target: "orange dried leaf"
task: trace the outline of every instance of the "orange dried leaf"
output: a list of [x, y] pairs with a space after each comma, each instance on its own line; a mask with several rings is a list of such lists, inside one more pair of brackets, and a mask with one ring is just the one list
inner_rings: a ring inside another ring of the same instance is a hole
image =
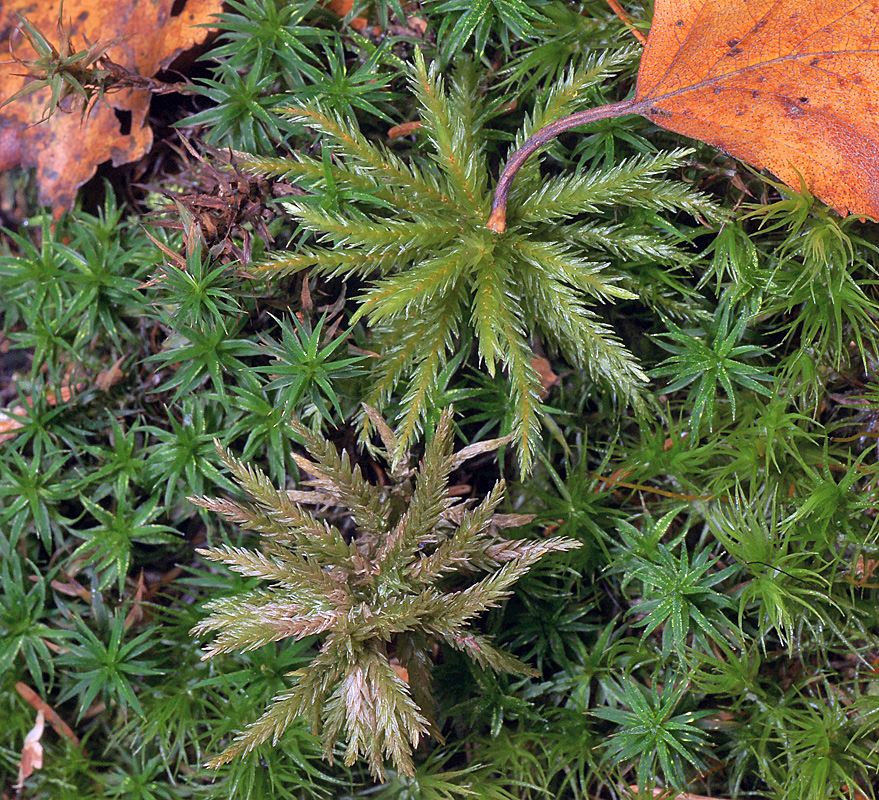
[[397, 675], [404, 683], [409, 684], [409, 672], [399, 661], [395, 656], [390, 662], [391, 666]]
[[95, 380], [95, 385], [103, 391], [106, 392], [115, 385], [121, 382], [125, 378], [125, 373], [120, 369], [125, 357], [121, 357], [109, 367], [101, 371]]
[[617, 16], [642, 45], [646, 43], [646, 38], [635, 26], [630, 16], [622, 7], [617, 0], [607, 0], [608, 4]]
[[128, 630], [133, 626], [140, 624], [145, 619], [145, 613], [143, 604], [148, 594], [148, 587], [144, 577], [143, 571], [141, 569], [138, 579], [133, 599], [134, 601], [131, 608], [125, 618], [123, 625], [123, 630]]
[[59, 716], [52, 707], [45, 703], [35, 691], [22, 682], [17, 682], [15, 687], [19, 694], [33, 707], [44, 714], [45, 718], [58, 734], [66, 738], [76, 746], [80, 746], [80, 740], [70, 728]]
[[[68, 385], [62, 386], [60, 392], [60, 401], [64, 403], [68, 402], [73, 396], [74, 391], [80, 391], [85, 388], [86, 384], [82, 381], [72, 388]], [[47, 392], [45, 395], [46, 402], [50, 405], [54, 406], [58, 404], [58, 399], [53, 392]], [[32, 405], [32, 398], [28, 397], [28, 403]]]
[[[146, 89], [124, 89], [106, 94], [103, 101], [96, 101], [83, 120], [78, 105], [70, 108], [71, 113], [57, 112], [41, 123], [50, 93], [46, 87], [0, 108], [0, 171], [20, 166], [36, 168], [40, 202], [52, 206], [56, 214], [73, 205], [77, 189], [95, 174], [98, 165], [109, 160], [116, 166], [137, 160], [150, 150], [153, 134], [147, 122], [150, 94]], [[91, 0], [65, 0], [64, 16], [74, 48], [87, 49], [87, 43], [115, 41], [106, 53], [111, 60], [137, 76], [152, 77], [182, 53], [205, 39], [211, 31], [205, 26], [222, 10], [222, 0], [186, 0], [177, 15], [174, 0], [129, 0], [114, 4]], [[61, 0], [44, 0], [38, 4], [28, 0], [11, 0], [0, 7], [0, 51], [12, 54], [0, 62], [0, 103], [22, 89], [28, 79], [14, 59], [31, 60], [36, 55], [18, 30], [20, 13], [51, 41], [56, 36]]]
[[50, 582], [50, 586], [56, 591], [62, 594], [73, 597], [79, 597], [90, 604], [92, 597], [91, 592], [74, 579], [70, 578], [67, 582], [62, 582], [58, 580], [54, 580]]
[[845, 0], [656, 0], [653, 22], [640, 69], [635, 102], [644, 109], [633, 109], [662, 127], [707, 142], [756, 167], [768, 169], [793, 188], [800, 189], [800, 175], [811, 192], [843, 215], [850, 213], [879, 219], [879, 35], [879, 3]]
[[418, 37], [423, 38], [425, 35], [428, 27], [427, 20], [417, 16], [412, 16], [407, 19], [406, 23], [408, 28], [415, 33]]
[[0, 411], [0, 444], [15, 438], [15, 431], [23, 427], [25, 423], [18, 418], [27, 414], [25, 410], [22, 406], [17, 406], [8, 413]]
[[550, 362], [544, 357], [535, 355], [531, 357], [531, 365], [537, 374], [541, 385], [541, 392], [540, 390], [541, 399], [545, 399], [548, 394], [550, 389], [558, 383], [559, 379], [557, 375], [552, 370]]

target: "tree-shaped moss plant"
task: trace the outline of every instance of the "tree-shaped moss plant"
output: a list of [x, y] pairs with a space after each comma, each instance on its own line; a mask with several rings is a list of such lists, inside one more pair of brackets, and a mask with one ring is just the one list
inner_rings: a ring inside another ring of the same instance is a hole
[[[373, 408], [366, 411], [379, 431], [390, 465], [388, 486], [371, 485], [345, 454], [299, 425], [297, 431], [313, 460], [296, 455], [298, 466], [311, 477], [308, 491], [275, 489], [264, 474], [221, 451], [222, 459], [252, 502], [194, 497], [191, 501], [261, 535], [260, 551], [224, 545], [199, 551], [204, 557], [224, 563], [239, 573], [270, 581], [270, 587], [210, 602], [210, 615], [192, 631], [196, 634], [220, 631], [204, 656], [256, 648], [286, 638], [319, 635], [323, 646], [309, 667], [292, 672], [292, 687], [275, 698], [268, 710], [211, 763], [217, 766], [279, 734], [298, 716], [307, 719], [320, 736], [328, 759], [339, 737], [346, 739], [345, 763], [365, 757], [374, 776], [381, 776], [386, 757], [401, 774], [413, 773], [412, 750], [426, 733], [438, 734], [431, 709], [430, 652], [435, 641], [463, 652], [486, 668], [528, 674], [530, 668], [467, 626], [471, 619], [503, 600], [512, 585], [546, 553], [577, 548], [579, 542], [559, 537], [536, 540], [505, 539], [499, 530], [529, 521], [531, 517], [495, 514], [505, 490], [501, 480], [478, 506], [451, 498], [447, 491], [450, 473], [470, 457], [495, 449], [509, 439], [474, 444], [454, 454], [450, 412], [445, 412], [417, 470], [410, 467], [408, 456], [394, 457], [400, 450], [397, 437]], [[318, 518], [303, 506], [346, 507], [352, 523], [342, 529]], [[489, 573], [479, 580], [466, 580], [479, 572]], [[452, 572], [460, 577], [450, 584]]]
[[[688, 186], [656, 177], [685, 162], [686, 150], [640, 156], [582, 174], [542, 177], [536, 163], [526, 164], [512, 189], [503, 231], [488, 228], [492, 197], [486, 152], [491, 133], [483, 129], [490, 116], [473, 75], [463, 70], [447, 92], [435, 68], [426, 66], [417, 50], [410, 80], [419, 104], [421, 130], [428, 138], [429, 158], [414, 154], [407, 161], [366, 138], [352, 122], [315, 105], [288, 106], [283, 113], [325, 135], [323, 160], [301, 153], [289, 158], [237, 155], [245, 168], [261, 175], [286, 177], [312, 193], [284, 206], [301, 227], [325, 243], [273, 254], [249, 272], [275, 277], [307, 269], [313, 275], [357, 276], [372, 281], [361, 295], [356, 319], [365, 318], [373, 333], [374, 381], [367, 402], [382, 410], [399, 386], [403, 386], [398, 430], [403, 448], [414, 442], [429, 410], [435, 406], [440, 373], [463, 342], [473, 340], [488, 373], [502, 368], [508, 380], [514, 439], [523, 470], [532, 465], [542, 411], [539, 377], [532, 365], [531, 335], [537, 334], [624, 402], [639, 404], [647, 379], [632, 355], [592, 306], [636, 297], [673, 315], [683, 307], [667, 283], [652, 281], [628, 263], [679, 266], [688, 260], [661, 224], [645, 223], [651, 212], [677, 210], [711, 217], [718, 213], [708, 200]], [[515, 139], [515, 146], [580, 104], [592, 87], [626, 62], [626, 53], [595, 62], [568, 75], [544, 96]], [[624, 207], [641, 210], [620, 224], [611, 214]]]

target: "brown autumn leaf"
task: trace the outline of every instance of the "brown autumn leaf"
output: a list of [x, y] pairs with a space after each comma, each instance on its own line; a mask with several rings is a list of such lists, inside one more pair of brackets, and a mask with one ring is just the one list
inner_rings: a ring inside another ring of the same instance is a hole
[[879, 3], [860, 0], [657, 0], [650, 34], [640, 68], [635, 100], [646, 106], [640, 113], [664, 128], [707, 142], [758, 168], [769, 170], [790, 186], [800, 189], [800, 174], [811, 192], [843, 215], [851, 213], [879, 219]]
[[412, 16], [407, 19], [406, 22], [407, 27], [416, 35], [421, 38], [423, 38], [427, 32], [428, 24], [426, 20], [417, 16]]
[[[142, 88], [126, 88], [108, 93], [95, 103], [83, 120], [76, 104], [66, 113], [57, 112], [41, 123], [50, 93], [46, 88], [19, 99], [0, 109], [0, 171], [19, 166], [36, 167], [40, 202], [52, 207], [56, 214], [72, 206], [78, 188], [93, 176], [99, 164], [110, 159], [115, 167], [141, 158], [152, 146], [152, 132], [147, 122], [150, 92]], [[205, 26], [221, 11], [223, 0], [126, 0], [115, 4], [96, 0], [66, 0], [63, 10], [65, 23], [69, 20], [71, 40], [75, 49], [86, 49], [92, 43], [116, 40], [106, 53], [111, 60], [134, 75], [150, 78], [184, 52], [204, 40], [210, 32]], [[14, 60], [32, 60], [36, 55], [18, 29], [20, 13], [51, 41], [56, 37], [61, 0], [9, 0], [0, 7], [0, 52], [12, 54], [0, 62], [0, 103], [13, 95], [28, 82], [21, 65]]]
[[121, 382], [125, 378], [125, 373], [121, 370], [121, 366], [125, 359], [123, 355], [111, 365], [100, 372], [94, 382], [97, 387], [106, 393], [114, 386]]
[[531, 358], [531, 365], [539, 377], [541, 387], [540, 394], [541, 400], [545, 400], [549, 393], [549, 390], [559, 382], [559, 377], [553, 371], [550, 363], [544, 356], [533, 355]]
[[396, 125], [388, 129], [387, 134], [388, 139], [393, 139], [408, 135], [418, 129], [421, 128], [423, 123], [419, 120], [416, 120]]
[[9, 413], [0, 410], [0, 444], [15, 438], [15, 431], [24, 427], [24, 423], [16, 417], [24, 414], [24, 409], [20, 406], [18, 406]]
[[767, 169], [797, 191], [803, 182], [810, 192], [842, 215], [853, 214], [879, 219], [879, 3], [874, 0], [656, 0], [652, 26], [640, 67], [635, 98], [579, 112], [543, 128], [512, 155], [498, 183], [488, 228], [504, 231], [506, 198], [513, 177], [529, 154], [565, 130], [592, 122], [632, 113], [642, 115], [661, 127], [707, 142], [760, 169]]

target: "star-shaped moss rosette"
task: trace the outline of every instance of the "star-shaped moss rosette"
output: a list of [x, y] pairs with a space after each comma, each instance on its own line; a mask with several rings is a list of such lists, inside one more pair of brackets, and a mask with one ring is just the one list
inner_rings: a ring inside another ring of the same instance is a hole
[[[317, 635], [323, 640], [319, 653], [309, 666], [289, 674], [294, 683], [210, 765], [218, 766], [272, 738], [276, 740], [296, 718], [305, 718], [319, 735], [328, 760], [339, 737], [346, 740], [345, 761], [349, 765], [362, 755], [374, 776], [381, 778], [386, 757], [399, 773], [413, 775], [412, 751], [425, 734], [440, 735], [433, 720], [430, 686], [431, 648], [438, 641], [465, 653], [485, 668], [531, 675], [531, 669], [467, 625], [483, 611], [499, 604], [520, 578], [545, 554], [577, 548], [580, 542], [560, 537], [535, 540], [503, 539], [500, 530], [529, 523], [531, 516], [495, 514], [504, 494], [503, 480], [477, 505], [454, 499], [448, 493], [449, 475], [466, 460], [510, 442], [510, 437], [474, 444], [454, 454], [450, 411], [445, 412], [418, 468], [411, 468], [407, 452], [400, 456], [397, 436], [371, 407], [367, 412], [381, 436], [392, 482], [384, 486], [371, 485], [346, 455], [302, 426], [295, 427], [313, 460], [296, 455], [297, 465], [311, 477], [308, 490], [277, 490], [263, 473], [220, 450], [224, 462], [252, 501], [247, 503], [224, 499], [190, 498], [193, 502], [261, 535], [262, 548], [258, 551], [225, 545], [198, 551], [207, 558], [225, 563], [237, 573], [270, 581], [270, 587], [210, 602], [210, 616], [193, 629], [194, 635], [220, 631], [204, 656], [257, 648], [273, 641]], [[347, 508], [351, 523], [342, 529], [316, 517], [305, 505]], [[460, 589], [467, 578], [481, 572], [488, 574]], [[452, 589], [447, 578], [454, 572], [459, 576]]]

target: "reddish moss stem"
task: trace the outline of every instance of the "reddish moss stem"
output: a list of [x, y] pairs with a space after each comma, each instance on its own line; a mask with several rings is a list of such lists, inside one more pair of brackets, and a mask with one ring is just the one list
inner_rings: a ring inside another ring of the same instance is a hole
[[506, 207], [508, 194], [514, 177], [525, 161], [533, 152], [560, 134], [572, 128], [599, 120], [606, 119], [631, 113], [639, 113], [643, 106], [643, 101], [637, 101], [633, 99], [619, 102], [575, 113], [559, 120], [541, 129], [527, 140], [509, 159], [501, 175], [495, 190], [490, 217], [487, 223], [488, 228], [497, 232], [503, 232], [506, 227]]

